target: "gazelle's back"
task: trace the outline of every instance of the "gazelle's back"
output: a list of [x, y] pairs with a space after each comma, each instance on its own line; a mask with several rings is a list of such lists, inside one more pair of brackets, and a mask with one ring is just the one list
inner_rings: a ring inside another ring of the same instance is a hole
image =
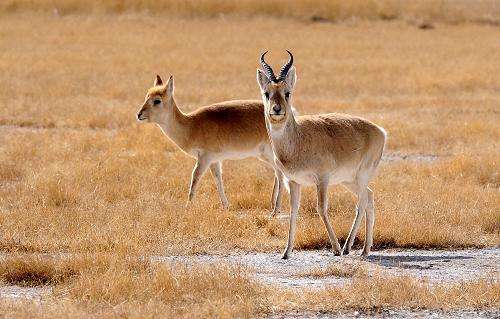
[[202, 143], [204, 148], [213, 152], [224, 151], [242, 151], [248, 149], [252, 149], [263, 143], [268, 143], [268, 140], [263, 113], [264, 109], [262, 101], [246, 100], [237, 100], [218, 103], [203, 107], [187, 115], [191, 124], [191, 132], [190, 137], [194, 147]]
[[336, 113], [318, 115], [306, 115], [296, 117], [297, 129], [296, 140], [301, 142], [296, 145], [297, 149], [293, 151], [280, 152], [280, 147], [275, 148], [276, 155], [284, 166], [288, 168], [287, 170], [296, 172], [303, 171], [322, 173], [344, 168], [352, 169], [360, 165], [362, 161], [379, 161], [385, 142], [385, 132], [378, 126], [365, 119], [359, 117]]
[[324, 146], [318, 149], [326, 153], [333, 153], [341, 159], [345, 157], [350, 157], [354, 153], [365, 150], [375, 142], [383, 142], [385, 138], [384, 132], [380, 127], [365, 119], [358, 117], [344, 114], [334, 113], [328, 113], [330, 114], [298, 116], [297, 121], [301, 137], [307, 140], [306, 146], [313, 147], [317, 146], [312, 144], [319, 144]]

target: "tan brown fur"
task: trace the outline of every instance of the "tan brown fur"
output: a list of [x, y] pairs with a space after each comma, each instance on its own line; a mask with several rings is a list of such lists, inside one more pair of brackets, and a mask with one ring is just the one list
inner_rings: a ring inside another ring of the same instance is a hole
[[[192, 201], [198, 182], [205, 171], [209, 166], [215, 178], [223, 206], [227, 208], [228, 202], [223, 189], [221, 173], [221, 162], [226, 159], [240, 159], [248, 157], [257, 157], [273, 166], [272, 152], [265, 125], [263, 114], [264, 107], [262, 101], [252, 100], [242, 100], [228, 101], [202, 107], [190, 113], [183, 113], [178, 107], [173, 96], [173, 77], [169, 79], [168, 83], [164, 85], [158, 76], [153, 87], [149, 89], [144, 103], [137, 115], [139, 120], [146, 120], [158, 124], [164, 133], [184, 152], [198, 160], [193, 172], [188, 200]], [[275, 214], [279, 208], [279, 203], [281, 196], [281, 190], [279, 178], [279, 173], [276, 173], [272, 199], [273, 210]], [[153, 104], [155, 100], [161, 101], [158, 105]]]
[[[263, 142], [267, 140], [267, 133], [263, 116], [263, 105], [262, 101], [253, 101], [235, 100], [202, 107], [195, 111], [186, 115], [186, 119], [190, 125], [190, 144], [186, 147], [195, 148], [205, 147], [207, 151], [218, 152], [222, 152], [226, 150], [236, 151], [254, 148]], [[262, 121], [256, 121], [254, 120], [262, 117]]]

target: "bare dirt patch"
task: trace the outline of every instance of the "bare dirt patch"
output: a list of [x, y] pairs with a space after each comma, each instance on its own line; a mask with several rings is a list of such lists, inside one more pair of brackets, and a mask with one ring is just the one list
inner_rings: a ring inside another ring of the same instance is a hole
[[[253, 270], [257, 279], [265, 284], [274, 285], [285, 288], [304, 289], [323, 288], [330, 285], [341, 286], [345, 284], [359, 272], [371, 274], [378, 273], [390, 276], [401, 276], [406, 275], [434, 283], [451, 283], [484, 279], [499, 279], [500, 271], [500, 248], [485, 248], [487, 249], [443, 250], [391, 249], [375, 251], [368, 257], [359, 257], [359, 251], [354, 251], [351, 255], [339, 257], [327, 250], [295, 251], [291, 259], [283, 260], [278, 252], [267, 253], [235, 252], [225, 255], [215, 255], [205, 254], [199, 255], [155, 256], [151, 257], [152, 261], [171, 264], [184, 263], [191, 265], [204, 264], [208, 265], [225, 264], [242, 266]], [[25, 287], [11, 285], [0, 287], [0, 297], [38, 299], [50, 292], [50, 289], [44, 286], [38, 287]], [[333, 267], [351, 269], [352, 276], [345, 273], [338, 274], [328, 271], [320, 271]]]
[[35, 300], [39, 301], [44, 297], [49, 295], [53, 289], [49, 286], [35, 287], [26, 287], [14, 285], [9, 285], [11, 286], [6, 286], [0, 287], [0, 299], [6, 298], [9, 299], [22, 299]]
[[392, 153], [388, 153], [383, 156], [382, 161], [386, 162], [405, 161], [428, 162], [432, 162], [437, 160], [441, 157], [435, 154], [427, 154], [411, 153], [407, 154], [399, 152], [390, 152]]
[[[237, 264], [253, 269], [258, 280], [271, 285], [295, 289], [299, 291], [306, 289], [319, 289], [331, 286], [345, 286], [352, 278], [344, 272], [335, 275], [334, 271], [320, 271], [338, 266], [353, 269], [353, 278], [358, 273], [379, 274], [391, 276], [401, 276], [408, 275], [433, 284], [445, 283], [450, 284], [467, 281], [473, 281], [481, 279], [498, 280], [500, 265], [500, 248], [489, 248], [488, 249], [444, 250], [424, 250], [392, 249], [375, 251], [367, 258], [360, 257], [358, 251], [348, 256], [337, 257], [327, 250], [315, 251], [295, 251], [291, 259], [285, 261], [281, 259], [279, 253], [234, 253], [226, 255], [207, 255], [155, 257], [156, 261], [171, 263], [177, 262], [214, 264], [219, 263]], [[329, 312], [309, 312], [297, 311], [271, 314], [269, 318], [370, 318], [374, 316], [382, 318], [499, 318], [500, 310], [496, 309], [488, 310], [455, 310], [451, 311], [406, 309], [382, 310], [378, 309], [368, 313], [357, 311], [333, 313]]]
[[311, 272], [318, 268], [326, 268], [337, 263], [349, 264], [355, 267], [364, 267], [369, 273], [380, 272], [395, 276], [408, 275], [438, 283], [449, 283], [487, 278], [498, 277], [500, 273], [500, 248], [489, 248], [487, 249], [473, 249], [449, 251], [445, 250], [409, 250], [395, 249], [374, 251], [368, 258], [356, 256], [360, 253], [355, 251], [353, 255], [338, 257], [334, 256], [332, 252], [326, 250], [316, 251], [295, 251], [291, 259], [285, 261], [281, 259], [279, 253], [234, 253], [226, 255], [209, 255], [153, 257], [157, 261], [166, 262], [207, 263], [211, 264], [220, 263], [237, 264], [254, 269], [257, 278], [265, 283], [293, 288], [321, 288], [327, 285], [342, 285], [351, 278], [327, 275], [323, 276], [308, 276], [306, 272]]
[[481, 311], [467, 310], [446, 312], [440, 311], [422, 311], [400, 310], [391, 310], [389, 311], [384, 311], [369, 313], [362, 313], [357, 311], [350, 313], [341, 313], [337, 314], [325, 313], [312, 313], [290, 312], [269, 317], [274, 319], [283, 318], [314, 318], [318, 319], [335, 318], [356, 318], [361, 319], [377, 317], [378, 318], [394, 318], [403, 319], [412, 318], [441, 319], [446, 319], [465, 318], [469, 319], [496, 318], [500, 317], [500, 311], [496, 310], [489, 310]]

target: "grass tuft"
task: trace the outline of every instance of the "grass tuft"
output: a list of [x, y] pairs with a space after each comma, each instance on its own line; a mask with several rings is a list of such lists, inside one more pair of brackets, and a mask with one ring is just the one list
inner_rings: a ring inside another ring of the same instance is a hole
[[303, 277], [311, 277], [315, 278], [328, 277], [328, 276], [344, 278], [361, 277], [367, 277], [368, 273], [367, 269], [363, 266], [357, 265], [355, 264], [342, 262], [329, 265], [323, 268], [315, 267], [307, 271], [301, 272], [296, 276]]
[[78, 261], [71, 261], [69, 262], [54, 258], [34, 255], [15, 255], [0, 261], [0, 280], [6, 284], [30, 287], [49, 285], [58, 285], [66, 282], [77, 274], [78, 268]]

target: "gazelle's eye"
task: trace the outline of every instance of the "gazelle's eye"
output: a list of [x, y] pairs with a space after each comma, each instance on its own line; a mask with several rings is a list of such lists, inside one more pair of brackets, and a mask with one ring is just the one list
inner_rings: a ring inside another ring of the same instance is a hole
[[161, 100], [157, 99], [156, 98], [153, 102], [154, 105], [157, 105], [161, 103]]
[[269, 100], [269, 94], [270, 93], [266, 92], [264, 94], [267, 100], [268, 98]]
[[290, 92], [286, 92], [285, 94], [285, 98], [288, 99], [289, 99], [289, 98], [291, 94]]

